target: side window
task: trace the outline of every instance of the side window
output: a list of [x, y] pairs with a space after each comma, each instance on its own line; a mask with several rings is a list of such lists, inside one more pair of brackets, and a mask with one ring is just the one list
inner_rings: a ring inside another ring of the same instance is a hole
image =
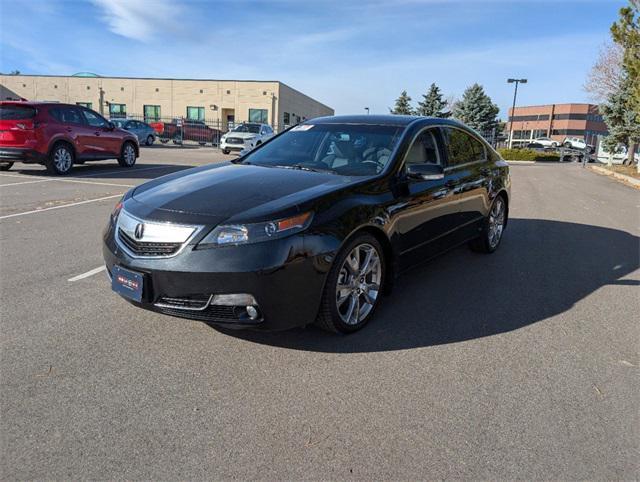
[[106, 127], [108, 123], [104, 118], [93, 112], [88, 110], [84, 110], [83, 113], [86, 120], [89, 125], [93, 127]]
[[477, 159], [472, 142], [471, 136], [461, 130], [454, 128], [447, 127], [443, 129], [448, 156], [448, 166], [455, 166], [475, 161]]
[[273, 129], [269, 126], [265, 126], [266, 135], [267, 134], [273, 134]]
[[84, 124], [84, 122], [80, 109], [73, 107], [61, 107], [59, 110], [59, 119], [62, 123], [69, 124]]
[[434, 133], [434, 129], [428, 129], [419, 134], [410, 148], [405, 159], [405, 165], [418, 164], [432, 164], [441, 165], [440, 153], [438, 148], [438, 144]]
[[469, 137], [472, 147], [474, 155], [474, 161], [482, 161], [486, 160], [485, 150], [484, 146], [480, 141], [473, 137]]

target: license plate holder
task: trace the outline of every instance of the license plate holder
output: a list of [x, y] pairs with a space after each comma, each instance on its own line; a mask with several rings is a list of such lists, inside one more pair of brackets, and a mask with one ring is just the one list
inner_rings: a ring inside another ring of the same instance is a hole
[[114, 265], [112, 269], [112, 290], [121, 295], [140, 303], [142, 300], [144, 285], [144, 274], [127, 269], [117, 265]]

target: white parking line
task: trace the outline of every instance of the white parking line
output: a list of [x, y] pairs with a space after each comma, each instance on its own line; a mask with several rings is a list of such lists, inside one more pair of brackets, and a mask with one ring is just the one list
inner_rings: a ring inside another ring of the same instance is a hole
[[52, 210], [59, 209], [81, 205], [89, 203], [121, 197], [125, 193], [122, 193], [114, 195], [93, 199], [83, 201], [56, 206], [24, 212], [11, 214], [10, 215], [0, 216], [0, 220], [21, 216], [43, 212]]
[[69, 282], [74, 282], [92, 276], [105, 270], [106, 269], [105, 265], [98, 267], [68, 279]]
[[54, 181], [64, 182], [77, 183], [97, 185], [113, 186], [122, 187], [129, 187], [127, 188], [135, 187], [134, 185], [122, 184], [108, 183], [92, 181], [87, 181], [75, 179], [54, 179]]
[[[46, 182], [55, 181], [55, 179], [45, 179], [43, 180], [37, 180], [20, 182], [4, 184], [1, 184], [0, 187], [7, 187], [21, 185], [28, 184], [41, 183]], [[14, 176], [17, 177], [19, 176]]]

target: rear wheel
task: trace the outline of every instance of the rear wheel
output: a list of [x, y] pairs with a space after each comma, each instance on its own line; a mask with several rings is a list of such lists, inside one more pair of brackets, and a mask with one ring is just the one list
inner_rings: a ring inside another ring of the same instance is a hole
[[569, 142], [566, 142], [562, 145], [566, 148], [571, 148], [572, 146], [573, 145]]
[[14, 162], [0, 162], [0, 171], [8, 171], [13, 166]]
[[507, 221], [507, 204], [505, 198], [501, 195], [496, 197], [491, 208], [489, 215], [485, 220], [481, 235], [470, 243], [470, 246], [473, 251], [484, 253], [493, 253], [499, 246]]
[[69, 145], [61, 143], [54, 146], [45, 164], [50, 173], [58, 175], [67, 175], [71, 170], [74, 163], [74, 155], [73, 151]]
[[228, 149], [224, 149], [222, 150], [223, 154], [227, 155], [230, 154], [230, 150]]
[[379, 303], [386, 270], [385, 261], [382, 247], [375, 237], [368, 234], [362, 234], [353, 239], [340, 251], [328, 276], [324, 291], [321, 305], [316, 323], [320, 328], [338, 333], [350, 333], [359, 330], [370, 320]]
[[125, 142], [121, 150], [121, 154], [118, 160], [119, 165], [123, 167], [131, 167], [135, 165], [136, 159], [136, 153], [134, 145], [130, 142]]

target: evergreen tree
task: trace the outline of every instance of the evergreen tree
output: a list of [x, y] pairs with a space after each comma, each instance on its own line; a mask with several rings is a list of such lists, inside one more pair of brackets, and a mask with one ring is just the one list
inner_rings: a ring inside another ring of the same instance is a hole
[[390, 110], [391, 113], [397, 115], [411, 115], [414, 113], [413, 109], [410, 104], [412, 98], [408, 95], [405, 89], [396, 100], [394, 108]]
[[497, 115], [499, 111], [498, 107], [485, 92], [481, 85], [476, 83], [466, 89], [464, 93], [461, 101], [455, 103], [452, 114], [456, 118], [481, 133], [486, 133], [490, 131], [498, 125]]
[[428, 116], [442, 118], [447, 118], [452, 114], [445, 110], [447, 103], [443, 98], [442, 94], [438, 86], [434, 83], [432, 83], [427, 94], [423, 94], [423, 101], [419, 102], [416, 110], [416, 114], [422, 116]]
[[634, 107], [634, 85], [629, 75], [625, 75], [621, 83], [618, 91], [609, 96], [607, 103], [599, 106], [610, 134], [603, 140], [605, 148], [610, 152], [614, 152], [620, 144], [627, 146], [629, 155], [628, 160], [629, 165], [633, 163], [633, 153], [640, 140], [640, 116]]
[[611, 32], [613, 40], [623, 48], [623, 69], [631, 80], [632, 104], [638, 113], [640, 110], [640, 0], [630, 0], [630, 6], [621, 8], [619, 12], [620, 19], [611, 26]]

